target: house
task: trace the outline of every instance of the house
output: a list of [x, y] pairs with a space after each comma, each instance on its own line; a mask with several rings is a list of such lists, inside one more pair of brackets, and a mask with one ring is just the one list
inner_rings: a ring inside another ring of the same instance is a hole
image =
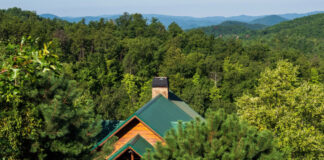
[[96, 148], [102, 146], [107, 140], [114, 136], [118, 138], [114, 145], [115, 149], [110, 155], [107, 155], [106, 159], [113, 160], [132, 160], [141, 159], [147, 148], [155, 148], [153, 147], [157, 142], [166, 143], [163, 138], [168, 130], [177, 126], [178, 121], [182, 121], [184, 122], [193, 120], [197, 118], [204, 119], [183, 101], [175, 95], [169, 90], [169, 85], [168, 78], [164, 77], [154, 77], [152, 84], [152, 99], [128, 118], [124, 121], [116, 122], [117, 125], [94, 147]]

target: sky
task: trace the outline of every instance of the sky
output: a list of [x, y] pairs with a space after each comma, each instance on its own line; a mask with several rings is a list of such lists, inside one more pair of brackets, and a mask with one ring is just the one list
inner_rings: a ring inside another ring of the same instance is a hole
[[95, 16], [104, 15], [121, 14], [125, 12], [131, 13], [152, 14], [159, 14], [179, 16], [207, 17], [214, 16], [226, 16], [249, 15], [264, 15], [290, 13], [304, 13], [314, 11], [324, 11], [324, 0], [0, 0], [0, 8], [5, 9], [13, 7], [18, 7], [27, 10], [35, 11], [39, 14], [49, 13], [61, 16], [70, 16], [74, 17], [83, 16]]

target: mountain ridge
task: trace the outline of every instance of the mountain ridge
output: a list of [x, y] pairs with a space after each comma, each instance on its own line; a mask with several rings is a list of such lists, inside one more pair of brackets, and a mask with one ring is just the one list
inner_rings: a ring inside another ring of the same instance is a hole
[[[260, 24], [253, 24], [244, 22], [234, 21], [225, 21], [220, 24], [216, 25], [209, 26], [197, 28], [195, 28], [201, 30], [205, 33], [209, 35], [220, 36], [224, 36], [239, 35], [244, 34], [255, 31], [260, 30], [267, 27], [266, 25]], [[193, 30], [195, 30], [194, 28]]]
[[277, 15], [270, 15], [268, 16], [256, 19], [250, 22], [250, 24], [261, 24], [269, 26], [273, 26], [273, 25], [289, 20], [287, 19]]
[[[222, 22], [229, 21], [236, 21], [248, 23], [252, 22], [252, 21], [257, 19], [266, 17], [271, 15], [252, 16], [244, 15], [226, 17], [224, 16], [215, 16], [203, 17], [197, 18], [199, 17], [183, 16], [177, 16], [157, 14], [142, 14], [144, 18], [148, 19], [148, 23], [153, 17], [158, 18], [161, 23], [167, 27], [169, 25], [173, 22], [176, 22], [181, 28], [186, 29], [191, 29], [195, 28], [221, 24]], [[86, 23], [89, 23], [91, 21], [98, 21], [102, 18], [106, 19], [110, 19], [114, 20], [123, 14], [106, 15], [94, 16], [73, 17], [67, 16], [60, 17], [53, 14], [45, 13], [47, 14], [40, 14], [41, 17], [45, 18], [49, 18], [51, 19], [56, 18], [64, 20], [71, 22], [78, 22], [82, 20], [84, 18]], [[315, 12], [301, 13], [296, 13], [278, 14], [276, 15], [289, 20], [306, 16], [320, 13], [324, 13], [324, 11], [313, 11]]]

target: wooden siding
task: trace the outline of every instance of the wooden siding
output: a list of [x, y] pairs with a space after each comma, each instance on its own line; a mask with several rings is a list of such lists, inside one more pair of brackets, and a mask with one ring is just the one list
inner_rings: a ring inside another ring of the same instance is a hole
[[118, 137], [119, 137], [116, 143], [114, 144], [115, 148], [113, 152], [108, 157], [113, 154], [126, 144], [133, 138], [137, 135], [139, 134], [140, 135], [149, 143], [153, 146], [158, 142], [163, 142], [164, 140], [157, 135], [153, 132], [152, 132], [150, 128], [146, 127], [147, 126], [136, 119], [134, 119], [134, 121], [130, 123], [131, 124], [124, 127], [122, 131], [115, 135]]

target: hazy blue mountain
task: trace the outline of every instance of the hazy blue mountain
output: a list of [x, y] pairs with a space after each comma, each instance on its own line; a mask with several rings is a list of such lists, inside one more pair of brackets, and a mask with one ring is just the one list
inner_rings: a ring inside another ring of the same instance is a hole
[[[101, 16], [93, 16], [77, 17], [57, 17], [57, 16], [54, 18], [59, 18], [63, 20], [65, 20], [71, 22], [78, 22], [82, 20], [84, 18], [86, 23], [89, 23], [91, 21], [98, 21], [102, 18], [107, 19], [112, 19], [112, 20], [116, 19], [120, 16], [122, 15], [103, 15]], [[43, 15], [39, 15], [42, 16], [43, 18]]]
[[150, 21], [153, 17], [154, 17], [158, 18], [160, 22], [166, 26], [167, 26], [173, 22], [175, 22], [181, 27], [184, 29], [188, 29], [195, 28], [199, 27], [212, 25], [219, 24], [225, 21], [227, 19], [224, 17], [219, 16], [213, 17], [208, 17], [200, 18], [185, 16], [168, 16], [164, 15], [148, 14], [144, 14], [143, 17], [144, 17]]
[[54, 19], [55, 18], [62, 18], [57, 16], [56, 15], [50, 14], [41, 14], [40, 16], [44, 18]]
[[[150, 24], [150, 20], [154, 17], [158, 19], [163, 25], [167, 26], [173, 22], [175, 22], [181, 27], [184, 29], [188, 29], [195, 28], [203, 26], [208, 26], [222, 23], [223, 22], [228, 18], [219, 16], [213, 17], [208, 17], [200, 18], [185, 16], [170, 16], [166, 15], [150, 14], [143, 14], [143, 17], [147, 19]], [[76, 17], [60, 17], [50, 14], [42, 14], [39, 16], [46, 18], [50, 18], [50, 19], [54, 18], [58, 18], [71, 22], [78, 22], [82, 20], [84, 18], [86, 23], [88, 23], [91, 21], [97, 21], [101, 19], [101, 18], [114, 20], [118, 18], [118, 17], [122, 15], [108, 15], [96, 16]]]
[[297, 18], [305, 17], [306, 16], [313, 15], [321, 13], [324, 13], [324, 11], [313, 11], [315, 12], [303, 13], [304, 14], [292, 13], [278, 15], [280, 16], [287, 19], [291, 20]]
[[254, 16], [240, 15], [242, 16], [237, 16], [229, 17], [225, 20], [228, 21], [234, 21], [245, 22], [249, 22], [259, 18], [265, 17], [263, 16]]
[[[320, 14], [318, 14], [300, 18], [296, 18], [296, 19], [284, 22], [267, 28], [256, 33], [260, 36], [265, 36], [274, 37], [274, 35], [280, 35], [280, 37], [293, 37], [301, 39], [309, 38], [312, 39], [319, 39], [324, 40], [324, 29], [323, 31], [324, 25], [324, 13]], [[311, 43], [314, 44], [313, 40]], [[321, 42], [316, 42], [319, 43]]]
[[[259, 16], [252, 16], [244, 15], [228, 17], [221, 16], [205, 17], [201, 18], [186, 16], [171, 16], [167, 15], [151, 14], [143, 14], [143, 17], [147, 19], [149, 24], [152, 17], [156, 17], [163, 25], [167, 26], [173, 22], [175, 22], [181, 27], [184, 29], [189, 29], [201, 27], [221, 24], [222, 22], [229, 21], [251, 22], [257, 19], [267, 17], [267, 15]], [[58, 18], [71, 22], [78, 22], [84, 18], [86, 23], [88, 23], [91, 21], [97, 21], [101, 19], [101, 18], [114, 20], [120, 16], [122, 15], [118, 14], [120, 15], [105, 15], [97, 16], [75, 17], [61, 17], [51, 14], [42, 14], [39, 16], [46, 18]], [[316, 11], [318, 12], [313, 12], [302, 14], [287, 14], [277, 15], [279, 16], [290, 20], [292, 19], [310, 15], [321, 13], [320, 11]]]
[[260, 18], [256, 19], [250, 22], [252, 24], [261, 24], [265, 25], [270, 26], [280, 23], [284, 21], [286, 21], [289, 19], [286, 19], [280, 16], [276, 15], [269, 15], [271, 16], [267, 16]]

